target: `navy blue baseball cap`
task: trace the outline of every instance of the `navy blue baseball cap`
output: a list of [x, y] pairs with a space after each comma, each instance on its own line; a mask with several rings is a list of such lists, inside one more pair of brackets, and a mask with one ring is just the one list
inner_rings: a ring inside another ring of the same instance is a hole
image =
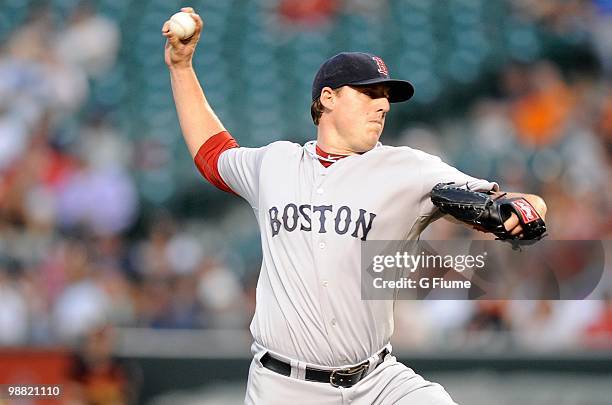
[[344, 52], [334, 56], [323, 63], [319, 69], [314, 79], [312, 87], [312, 99], [313, 101], [319, 98], [322, 90], [325, 87], [336, 89], [346, 85], [358, 87], [374, 84], [383, 83], [387, 85], [389, 89], [389, 101], [393, 103], [406, 101], [412, 97], [414, 93], [414, 88], [410, 82], [402, 80], [391, 79], [386, 65], [380, 57], [368, 53], [356, 52]]

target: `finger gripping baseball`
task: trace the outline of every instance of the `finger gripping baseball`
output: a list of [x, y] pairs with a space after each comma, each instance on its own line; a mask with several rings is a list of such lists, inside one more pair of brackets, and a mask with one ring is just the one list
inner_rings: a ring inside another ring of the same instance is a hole
[[[501, 240], [512, 239], [539, 240], [545, 236], [546, 228], [545, 224], [541, 217], [529, 202], [523, 198], [494, 198], [487, 193], [477, 192], [458, 187], [452, 183], [438, 183], [432, 190], [430, 195], [432, 203], [444, 213], [450, 215], [456, 219], [470, 225], [479, 230], [493, 233]], [[523, 237], [514, 236], [504, 227], [504, 223], [514, 211], [517, 215], [523, 231]]]

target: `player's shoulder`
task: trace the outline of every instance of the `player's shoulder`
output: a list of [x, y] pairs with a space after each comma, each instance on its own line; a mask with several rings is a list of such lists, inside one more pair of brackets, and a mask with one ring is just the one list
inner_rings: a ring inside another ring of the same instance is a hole
[[277, 151], [296, 151], [302, 149], [302, 147], [300, 144], [293, 142], [284, 140], [280, 140], [271, 143], [265, 146], [266, 150]]
[[302, 150], [302, 146], [296, 143], [289, 141], [283, 140], [279, 140], [262, 147], [266, 157], [275, 159], [280, 158], [285, 159], [299, 154]]
[[400, 159], [407, 159], [413, 161], [417, 161], [420, 163], [429, 163], [434, 164], [438, 163], [442, 161], [440, 157], [426, 152], [419, 149], [412, 148], [408, 146], [396, 146], [382, 145], [373, 150], [377, 153], [379, 153], [387, 157], [394, 157]]
[[292, 142], [286, 141], [276, 141], [259, 147], [247, 147], [241, 146], [237, 148], [229, 149], [226, 151], [238, 155], [244, 154], [262, 157], [272, 154], [282, 154], [291, 151], [298, 150], [302, 147], [300, 145]]

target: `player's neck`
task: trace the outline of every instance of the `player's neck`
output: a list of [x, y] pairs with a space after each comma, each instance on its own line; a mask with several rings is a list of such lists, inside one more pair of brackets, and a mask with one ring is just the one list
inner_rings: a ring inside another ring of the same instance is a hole
[[322, 122], [318, 129], [317, 138], [317, 147], [329, 154], [347, 156], [357, 154], [357, 152], [351, 150], [341, 136], [336, 130], [323, 123]]
[[317, 140], [317, 149], [324, 151], [325, 154], [327, 154], [335, 156], [347, 156], [356, 154], [355, 152], [351, 152], [343, 148], [334, 147], [333, 145], [328, 143], [322, 142], [319, 140]]

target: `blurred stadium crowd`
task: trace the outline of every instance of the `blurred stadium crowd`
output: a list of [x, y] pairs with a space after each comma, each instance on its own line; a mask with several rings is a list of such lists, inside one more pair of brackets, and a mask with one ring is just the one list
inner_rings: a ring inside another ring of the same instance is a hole
[[[116, 117], [125, 106], [111, 97], [95, 98], [102, 79], [117, 68], [133, 35], [147, 37], [155, 52], [147, 55], [159, 71], [166, 98], [171, 93], [163, 67], [161, 24], [180, 5], [164, 4], [152, 18], [154, 30], [128, 34], [121, 20], [97, 9], [101, 5], [118, 11], [121, 2], [103, 1], [87, 3], [54, 1], [26, 10], [27, 25], [17, 25], [5, 33], [0, 52], [0, 314], [0, 346], [70, 344], [101, 324], [155, 328], [247, 328], [254, 308], [254, 290], [259, 264], [257, 231], [249, 208], [224, 197], [207, 197], [215, 192], [207, 184], [193, 182], [196, 170], [191, 166], [188, 176], [161, 170], [174, 190], [189, 189], [200, 202], [193, 216], [143, 197], [142, 171], [160, 169], [156, 162], [169, 158], [164, 150], [142, 148], [148, 137]], [[517, 20], [537, 27], [549, 37], [594, 56], [593, 67], [570, 58], [569, 66], [541, 53], [522, 59], [509, 56], [494, 69], [495, 85], [469, 98], [469, 103], [432, 120], [413, 121], [409, 113], [392, 112], [383, 143], [412, 146], [433, 153], [469, 173], [499, 182], [503, 189], [528, 191], [542, 195], [550, 207], [547, 219], [552, 239], [610, 239], [612, 233], [610, 180], [612, 151], [612, 1], [525, 1], [503, 2]], [[612, 348], [612, 302], [609, 294], [596, 301], [538, 302], [398, 302], [396, 344], [426, 349], [433, 345], [487, 347], [506, 343], [533, 349], [581, 348]], [[405, 4], [419, 8], [423, 1], [223, 1], [236, 9], [246, 5], [275, 15], [276, 30], [291, 30], [292, 37], [328, 29], [347, 15], [380, 18]], [[445, 221], [438, 221], [423, 238], [468, 238], [481, 236]], [[189, 163], [174, 116], [168, 136], [179, 145], [174, 159]], [[422, 110], [435, 110], [443, 100], [435, 95], [415, 100]], [[212, 2], [193, 2], [205, 20]], [[308, 86], [321, 59], [311, 55], [312, 73], [303, 79]], [[13, 18], [4, 11], [20, 2], [4, 0], [2, 21]], [[300, 142], [315, 134], [313, 127], [303, 127], [308, 136], [286, 137]], [[210, 58], [203, 44], [197, 64]], [[307, 102], [293, 116], [308, 116]], [[271, 141], [251, 134], [254, 145]], [[468, 8], [485, 1], [457, 1]], [[415, 91], [428, 94], [427, 80]], [[469, 89], [477, 89], [479, 76], [475, 75]], [[534, 45], [524, 37], [526, 55]], [[206, 91], [207, 71], [199, 71]], [[129, 72], [120, 86], [129, 87]], [[394, 75], [413, 79], [397, 70]]]

